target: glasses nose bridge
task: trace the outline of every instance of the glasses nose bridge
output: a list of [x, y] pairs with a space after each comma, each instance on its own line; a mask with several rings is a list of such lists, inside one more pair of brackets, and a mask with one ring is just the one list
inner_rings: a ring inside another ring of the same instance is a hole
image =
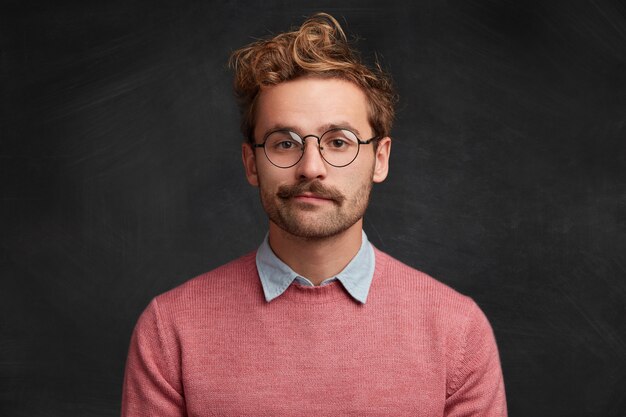
[[321, 141], [320, 137], [313, 134], [310, 134], [305, 136], [301, 137], [302, 144], [300, 161], [304, 157], [306, 150], [307, 144], [307, 138], [314, 138], [317, 146], [316, 147], [320, 157], [325, 160], [323, 154], [321, 146]]
[[318, 147], [319, 150], [320, 148], [320, 137], [312, 134], [311, 134], [301, 137], [302, 145], [302, 149], [303, 153], [306, 147], [306, 143], [307, 143], [306, 139], [311, 137], [316, 139]]
[[[308, 138], [314, 138], [315, 140], [314, 142], [316, 146], [313, 150], [314, 154], [317, 153], [317, 157], [320, 158], [323, 163], [326, 163], [322, 150], [321, 145], [321, 138], [318, 136], [313, 134], [309, 134], [301, 137], [302, 146], [301, 151], [300, 160], [299, 158], [298, 163], [302, 163], [303, 160], [306, 159], [310, 160], [311, 155], [305, 156], [306, 153], [307, 141]], [[316, 157], [313, 155], [314, 159]]]

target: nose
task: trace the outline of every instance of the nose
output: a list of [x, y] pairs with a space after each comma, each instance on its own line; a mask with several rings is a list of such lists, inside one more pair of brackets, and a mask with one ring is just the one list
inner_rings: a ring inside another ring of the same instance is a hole
[[303, 138], [304, 144], [304, 151], [301, 159], [296, 166], [296, 173], [299, 179], [307, 179], [324, 178], [327, 173], [327, 167], [319, 151], [319, 144], [316, 137], [311, 136]]

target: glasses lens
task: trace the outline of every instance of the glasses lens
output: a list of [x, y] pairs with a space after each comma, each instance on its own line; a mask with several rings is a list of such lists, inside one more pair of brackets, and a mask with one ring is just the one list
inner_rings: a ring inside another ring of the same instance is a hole
[[303, 147], [302, 140], [298, 135], [293, 132], [280, 130], [272, 133], [266, 138], [264, 149], [269, 160], [275, 165], [281, 167], [289, 167], [295, 165], [301, 157]]
[[337, 167], [345, 166], [351, 163], [357, 156], [359, 149], [359, 144], [358, 139], [355, 134], [350, 131], [342, 129], [335, 129], [327, 132], [320, 138], [320, 149], [323, 157], [328, 163]]

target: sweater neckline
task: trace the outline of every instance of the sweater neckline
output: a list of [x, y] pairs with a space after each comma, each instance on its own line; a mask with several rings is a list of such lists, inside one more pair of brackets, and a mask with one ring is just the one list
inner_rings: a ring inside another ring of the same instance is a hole
[[[331, 303], [343, 299], [348, 299], [356, 304], [365, 305], [368, 303], [362, 304], [352, 298], [352, 297], [339, 281], [334, 281], [322, 286], [308, 286], [300, 284], [294, 281], [281, 295], [269, 302], [269, 304], [280, 301], [291, 302], [302, 304], [305, 303], [316, 304]], [[370, 290], [370, 294], [387, 267], [387, 256], [375, 247], [373, 247], [375, 255], [375, 268]]]

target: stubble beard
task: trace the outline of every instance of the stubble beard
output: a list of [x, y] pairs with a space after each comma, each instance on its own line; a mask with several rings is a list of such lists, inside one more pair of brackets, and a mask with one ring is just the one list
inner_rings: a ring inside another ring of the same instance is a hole
[[[296, 237], [308, 240], [318, 240], [335, 236], [347, 230], [363, 217], [369, 202], [372, 186], [372, 181], [365, 181], [352, 196], [346, 197], [337, 190], [321, 184], [318, 179], [311, 182], [301, 183], [291, 186], [282, 186], [276, 191], [269, 190], [261, 185], [260, 190], [261, 202], [270, 220], [286, 232]], [[303, 191], [309, 191], [328, 198], [333, 202], [320, 207], [315, 205], [297, 202], [293, 201], [293, 196]]]

